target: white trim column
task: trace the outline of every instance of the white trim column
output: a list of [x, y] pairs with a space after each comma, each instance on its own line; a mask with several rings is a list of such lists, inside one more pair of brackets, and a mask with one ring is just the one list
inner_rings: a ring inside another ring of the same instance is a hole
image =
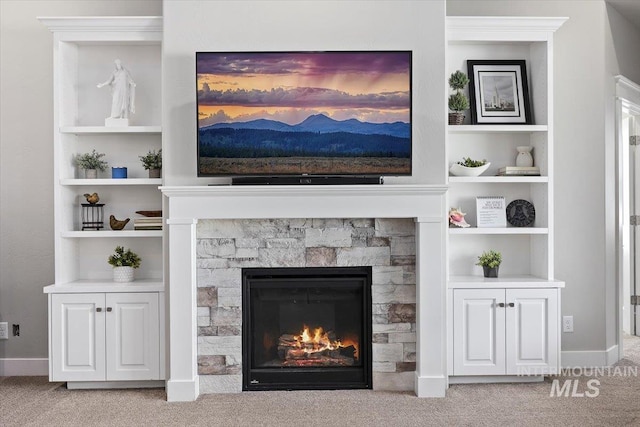
[[417, 331], [415, 392], [418, 397], [445, 397], [448, 381], [447, 368], [446, 281], [446, 228], [442, 217], [417, 217], [416, 222], [416, 326]]
[[195, 401], [199, 394], [199, 380], [197, 370], [197, 318], [196, 314], [197, 290], [196, 245], [196, 229], [197, 219], [170, 219], [166, 221], [169, 229], [169, 240], [171, 248], [169, 252], [169, 263], [170, 267], [168, 292], [169, 296], [169, 337], [168, 342], [169, 366], [168, 379], [166, 383], [167, 401]]

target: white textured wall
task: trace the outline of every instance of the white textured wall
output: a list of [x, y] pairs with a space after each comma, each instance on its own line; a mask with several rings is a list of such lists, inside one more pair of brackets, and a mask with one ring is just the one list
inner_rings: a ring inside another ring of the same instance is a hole
[[413, 50], [413, 177], [387, 179], [386, 182], [445, 183], [444, 155], [446, 83], [444, 61], [445, 34], [444, 30], [445, 0], [419, 1], [215, 1], [164, 0], [163, 115], [164, 173], [166, 185], [204, 185], [222, 180], [210, 178], [196, 178], [196, 118], [195, 51], [326, 50]]
[[[615, 314], [615, 247], [612, 242], [613, 218], [610, 210], [613, 206], [610, 197], [612, 174], [611, 145], [614, 141], [612, 122], [613, 79], [612, 71], [618, 69], [618, 61], [628, 69], [634, 64], [638, 64], [637, 42], [625, 39], [630, 36], [636, 41], [638, 36], [628, 24], [613, 31], [616, 39], [615, 56], [611, 54], [612, 44], [607, 9], [604, 1], [539, 1], [533, 0], [491, 1], [447, 0], [447, 15], [530, 16], [564, 16], [570, 18], [556, 34], [554, 39], [555, 121], [555, 210], [556, 226], [555, 255], [556, 277], [567, 282], [562, 294], [562, 315], [574, 315], [575, 333], [562, 333], [562, 351], [603, 351], [615, 344], [616, 323]], [[621, 16], [614, 16], [612, 22], [620, 21]]]
[[36, 20], [36, 16], [162, 15], [161, 0], [130, 1], [126, 0], [65, 1], [51, 0], [42, 1], [0, 0], [0, 254], [0, 321], [21, 324], [21, 336], [0, 342], [0, 358], [47, 358], [47, 304], [42, 288], [54, 281], [53, 190], [53, 131], [52, 33]]

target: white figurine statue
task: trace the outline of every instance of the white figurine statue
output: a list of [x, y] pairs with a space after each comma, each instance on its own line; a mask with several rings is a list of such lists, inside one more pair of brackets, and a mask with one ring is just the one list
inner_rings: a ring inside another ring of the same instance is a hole
[[110, 78], [106, 81], [97, 85], [98, 89], [107, 85], [111, 86], [112, 99], [111, 114], [109, 118], [105, 119], [105, 126], [128, 126], [128, 121], [129, 113], [135, 113], [135, 89], [136, 85], [128, 71], [121, 63], [119, 59], [114, 60], [115, 69]]

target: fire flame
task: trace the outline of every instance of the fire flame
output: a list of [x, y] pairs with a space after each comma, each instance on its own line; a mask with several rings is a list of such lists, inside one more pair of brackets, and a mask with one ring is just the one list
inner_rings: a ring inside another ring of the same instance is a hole
[[312, 334], [308, 326], [304, 325], [303, 330], [299, 335], [295, 335], [294, 337], [297, 343], [297, 347], [305, 351], [305, 353], [310, 354], [320, 352], [327, 350], [336, 350], [340, 348], [345, 348], [353, 346], [355, 350], [354, 355], [355, 359], [359, 359], [359, 345], [357, 339], [354, 339], [346, 337], [341, 340], [339, 339], [332, 341], [322, 327], [315, 328]]

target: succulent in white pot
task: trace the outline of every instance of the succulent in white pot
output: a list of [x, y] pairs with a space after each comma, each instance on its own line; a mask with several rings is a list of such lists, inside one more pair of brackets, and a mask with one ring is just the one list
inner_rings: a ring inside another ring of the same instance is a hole
[[141, 261], [140, 257], [129, 249], [126, 249], [121, 246], [117, 246], [113, 254], [108, 257], [108, 262], [113, 268], [113, 278], [114, 282], [132, 282], [134, 279], [134, 269], [140, 268]]
[[468, 156], [461, 161], [453, 164], [449, 170], [451, 175], [456, 176], [478, 176], [485, 172], [489, 167], [491, 163], [486, 160], [473, 160]]

